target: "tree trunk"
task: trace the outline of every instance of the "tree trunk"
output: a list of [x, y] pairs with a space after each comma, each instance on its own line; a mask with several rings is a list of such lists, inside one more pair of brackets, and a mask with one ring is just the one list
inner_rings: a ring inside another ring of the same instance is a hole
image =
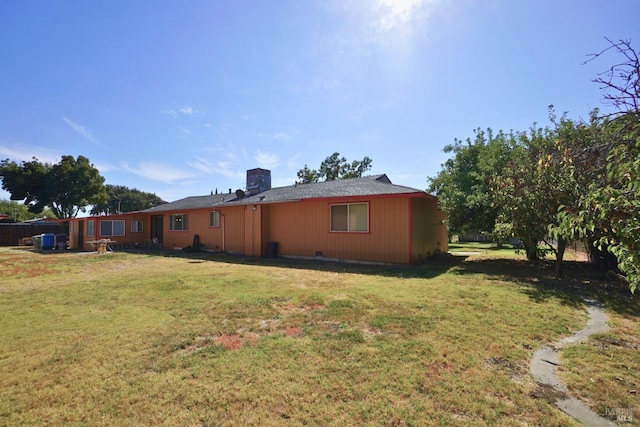
[[537, 241], [525, 240], [523, 240], [523, 244], [525, 249], [527, 260], [531, 261], [535, 261], [539, 260], [538, 256], [537, 245]]
[[556, 258], [555, 267], [555, 278], [563, 278], [563, 258], [566, 248], [567, 242], [564, 238], [560, 237], [557, 240]]

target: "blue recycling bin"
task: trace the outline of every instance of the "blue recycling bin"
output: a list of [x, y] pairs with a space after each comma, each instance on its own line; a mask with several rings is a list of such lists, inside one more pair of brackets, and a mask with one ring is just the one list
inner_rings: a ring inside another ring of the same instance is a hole
[[42, 250], [51, 250], [54, 248], [55, 242], [55, 234], [51, 233], [46, 233], [42, 235]]

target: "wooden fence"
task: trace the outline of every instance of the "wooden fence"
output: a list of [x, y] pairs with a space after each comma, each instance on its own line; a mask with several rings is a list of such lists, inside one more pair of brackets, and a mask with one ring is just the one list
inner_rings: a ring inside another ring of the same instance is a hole
[[0, 246], [15, 246], [19, 245], [22, 238], [47, 233], [60, 234], [64, 234], [68, 235], [68, 224], [62, 224], [47, 222], [41, 223], [0, 223]]

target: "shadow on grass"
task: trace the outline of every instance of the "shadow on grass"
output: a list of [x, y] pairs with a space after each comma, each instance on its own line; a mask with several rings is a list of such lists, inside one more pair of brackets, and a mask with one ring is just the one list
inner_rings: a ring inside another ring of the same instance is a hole
[[492, 244], [474, 244], [466, 243], [462, 244], [450, 243], [449, 248], [450, 251], [490, 251], [494, 252], [505, 251], [511, 251], [519, 249], [511, 244], [503, 244], [502, 248]]
[[436, 277], [447, 272], [452, 268], [463, 263], [466, 256], [453, 256], [449, 254], [441, 254], [430, 258], [418, 265], [409, 265], [370, 263], [307, 258], [303, 259], [282, 257], [272, 258], [251, 257], [242, 255], [219, 252], [193, 252], [165, 250], [157, 251], [127, 251], [131, 253], [138, 253], [151, 256], [170, 257], [177, 257], [187, 259], [189, 263], [200, 263], [209, 261], [233, 264], [262, 266], [345, 273], [374, 275], [403, 278], [422, 278], [427, 279]]
[[534, 262], [517, 259], [480, 259], [467, 261], [452, 269], [453, 274], [484, 274], [490, 279], [510, 281], [517, 285], [521, 286], [521, 291], [537, 302], [544, 302], [551, 298], [558, 299], [564, 304], [577, 307], [586, 305], [582, 297], [592, 298], [601, 302], [608, 308], [620, 314], [634, 317], [640, 315], [640, 298], [638, 294], [631, 294], [626, 282], [588, 262], [572, 261], [564, 261], [564, 277], [559, 279], [554, 276], [554, 261], [540, 261]]
[[131, 251], [153, 256], [186, 258], [191, 263], [218, 262], [243, 265], [265, 266], [344, 273], [375, 275], [389, 277], [430, 279], [446, 273], [457, 275], [482, 274], [488, 279], [512, 282], [534, 301], [542, 303], [550, 299], [556, 299], [567, 305], [578, 308], [585, 305], [583, 297], [593, 298], [603, 303], [607, 308], [624, 315], [633, 316], [640, 316], [640, 298], [638, 294], [632, 294], [625, 282], [587, 262], [573, 261], [564, 261], [564, 278], [558, 279], [554, 277], [554, 261], [531, 262], [524, 259], [494, 258], [489, 259], [483, 258], [478, 259], [448, 254], [442, 254], [429, 258], [423, 264], [411, 266], [371, 264], [309, 259], [273, 258], [262, 258], [224, 253], [164, 251]]

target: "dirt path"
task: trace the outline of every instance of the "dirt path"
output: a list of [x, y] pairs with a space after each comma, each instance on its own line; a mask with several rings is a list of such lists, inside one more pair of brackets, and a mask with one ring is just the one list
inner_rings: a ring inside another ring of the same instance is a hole
[[584, 340], [592, 334], [608, 331], [607, 317], [602, 308], [601, 304], [595, 300], [585, 299], [588, 305], [587, 309], [589, 317], [586, 327], [582, 330], [553, 344], [538, 349], [534, 354], [530, 364], [530, 370], [534, 379], [545, 391], [545, 395], [554, 399], [557, 406], [565, 412], [585, 425], [597, 427], [604, 426], [617, 426], [613, 422], [596, 414], [577, 399], [569, 395], [567, 388], [560, 381], [556, 374], [556, 368], [559, 364], [559, 353], [561, 349], [568, 345], [577, 343]]

